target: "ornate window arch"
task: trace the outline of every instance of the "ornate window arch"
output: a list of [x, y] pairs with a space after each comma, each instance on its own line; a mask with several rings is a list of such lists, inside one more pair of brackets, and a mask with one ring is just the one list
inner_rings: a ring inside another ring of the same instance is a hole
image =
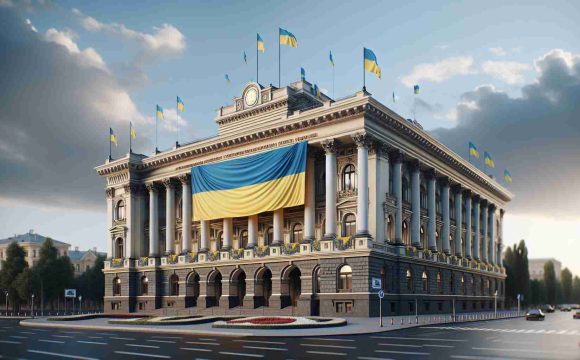
[[117, 201], [116, 205], [115, 206], [115, 220], [124, 220], [126, 219], [125, 206], [125, 201], [121, 199], [122, 200]]
[[414, 288], [413, 283], [413, 277], [411, 269], [407, 269], [406, 272], [406, 281], [407, 289], [409, 292], [413, 292]]
[[117, 276], [115, 276], [113, 280], [113, 296], [120, 296], [121, 294], [121, 279]]
[[392, 215], [388, 215], [387, 220], [387, 232], [386, 232], [388, 240], [392, 242], [393, 240], [394, 242], [394, 224], [393, 217]]
[[321, 283], [320, 270], [320, 266], [316, 266], [313, 272], [313, 293], [317, 294], [320, 293], [321, 289]]
[[352, 267], [346, 264], [341, 266], [338, 273], [339, 273], [338, 286], [338, 292], [352, 292]]
[[357, 188], [357, 179], [355, 166], [352, 164], [347, 164], [344, 168], [342, 172], [342, 186], [341, 190], [345, 191], [352, 190], [356, 190]]
[[421, 278], [422, 282], [422, 289], [424, 292], [428, 292], [429, 290], [429, 279], [428, 274], [425, 270], [424, 272], [423, 270]]
[[303, 239], [303, 228], [301, 223], [295, 223], [292, 229], [292, 241], [295, 243], [301, 243]]
[[248, 231], [244, 229], [245, 230], [240, 231], [239, 240], [239, 248], [243, 248], [245, 249], [248, 245]]
[[140, 295], [143, 296], [148, 295], [148, 277], [145, 275], [141, 277], [140, 282]]
[[443, 286], [441, 272], [437, 272], [436, 279], [437, 285], [437, 289], [439, 293], [443, 293]]
[[179, 294], [179, 279], [178, 275], [174, 273], [174, 274], [171, 275], [169, 281], [169, 295], [172, 296], [178, 296]]
[[403, 243], [408, 246], [410, 246], [410, 241], [409, 230], [408, 225], [406, 220], [404, 220], [402, 224], [402, 231]]
[[354, 214], [350, 213], [344, 216], [343, 221], [343, 236], [349, 236], [347, 237], [354, 236], [356, 233], [356, 217]]
[[119, 237], [115, 239], [114, 254], [114, 258], [124, 258], [124, 239], [120, 237]]

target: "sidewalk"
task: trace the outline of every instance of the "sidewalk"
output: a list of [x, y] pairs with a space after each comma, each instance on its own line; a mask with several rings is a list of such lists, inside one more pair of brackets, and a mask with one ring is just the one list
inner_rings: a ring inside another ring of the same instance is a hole
[[[238, 337], [258, 336], [267, 337], [304, 337], [363, 334], [384, 332], [419, 326], [493, 320], [493, 312], [475, 313], [458, 314], [453, 322], [451, 314], [439, 315], [403, 316], [383, 317], [383, 327], [379, 327], [379, 318], [347, 318], [347, 326], [326, 328], [269, 330], [249, 329], [220, 329], [212, 328], [212, 323], [192, 325], [171, 325], [157, 326], [109, 324], [106, 318], [62, 322], [54, 321], [48, 321], [45, 317], [20, 321], [20, 325], [31, 327], [78, 329], [106, 331], [143, 332], [161, 334], [199, 335]], [[518, 317], [517, 312], [498, 312], [498, 319], [502, 319]]]

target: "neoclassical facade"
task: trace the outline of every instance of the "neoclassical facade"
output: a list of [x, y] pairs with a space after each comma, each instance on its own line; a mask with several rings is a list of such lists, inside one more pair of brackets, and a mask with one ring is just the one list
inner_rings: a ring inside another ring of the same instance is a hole
[[[379, 302], [372, 279], [380, 279], [385, 293], [383, 308], [386, 315], [493, 309], [494, 300], [503, 307], [505, 270], [501, 267], [504, 206], [514, 196], [493, 179], [429, 135], [417, 122], [406, 120], [363, 91], [336, 101], [323, 95], [317, 97], [311, 84], [300, 81], [283, 88], [249, 83], [232, 105], [220, 108], [216, 118], [219, 129], [217, 136], [148, 156], [133, 154], [107, 162], [95, 169], [107, 180], [108, 259], [105, 265], [105, 310], [115, 312], [139, 312], [177, 314], [282, 314], [360, 316], [378, 316]], [[191, 166], [227, 160], [300, 142], [308, 141], [304, 205], [241, 217], [192, 222]]]

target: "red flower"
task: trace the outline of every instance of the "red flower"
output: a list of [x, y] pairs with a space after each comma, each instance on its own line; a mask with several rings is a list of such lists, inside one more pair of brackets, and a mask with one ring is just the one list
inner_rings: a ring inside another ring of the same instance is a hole
[[287, 324], [295, 322], [297, 320], [294, 318], [272, 317], [258, 317], [260, 318], [231, 320], [226, 323], [231, 324], [241, 324], [246, 323], [258, 325], [281, 324]]

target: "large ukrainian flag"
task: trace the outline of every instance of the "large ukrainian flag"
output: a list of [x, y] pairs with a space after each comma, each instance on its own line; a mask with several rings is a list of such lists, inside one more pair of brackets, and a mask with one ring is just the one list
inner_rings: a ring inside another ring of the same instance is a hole
[[304, 204], [306, 159], [307, 151], [307, 142], [302, 142], [294, 145], [269, 151], [246, 157], [210, 164], [192, 167], [191, 174], [193, 207], [194, 221], [254, 215], [262, 212], [275, 210]]

